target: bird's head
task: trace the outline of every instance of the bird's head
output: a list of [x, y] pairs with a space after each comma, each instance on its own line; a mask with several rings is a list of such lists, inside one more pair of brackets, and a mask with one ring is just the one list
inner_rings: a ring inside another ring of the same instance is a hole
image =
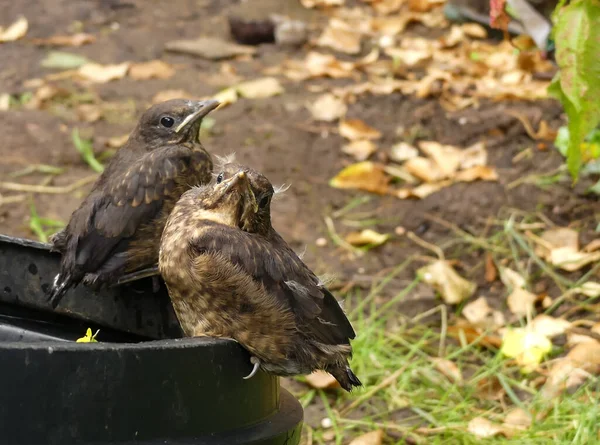
[[151, 150], [160, 146], [185, 142], [197, 142], [202, 119], [218, 106], [219, 102], [215, 100], [201, 100], [173, 99], [153, 105], [143, 113], [132, 136], [139, 138], [147, 149]]

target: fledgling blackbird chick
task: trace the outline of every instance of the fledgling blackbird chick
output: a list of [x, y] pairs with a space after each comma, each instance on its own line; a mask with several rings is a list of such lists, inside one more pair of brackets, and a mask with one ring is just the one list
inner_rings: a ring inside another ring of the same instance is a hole
[[259, 368], [280, 376], [307, 374], [318, 368], [331, 373], [346, 391], [362, 384], [347, 364], [352, 352], [350, 342], [355, 336], [354, 330], [334, 297], [271, 226], [270, 205], [274, 190], [270, 182], [261, 174], [246, 167], [228, 163], [212, 184], [194, 188], [184, 193], [168, 219], [161, 242], [158, 268], [168, 288], [175, 311], [186, 336], [207, 336], [233, 338], [250, 352], [254, 369], [246, 378], [252, 377]]
[[214, 100], [198, 101], [175, 99], [154, 105], [144, 112], [125, 145], [115, 154], [78, 209], [74, 211], [66, 228], [51, 238], [53, 249], [62, 253], [60, 270], [50, 291], [50, 300], [55, 308], [68, 289], [82, 282], [93, 287], [115, 284], [119, 278], [156, 265], [161, 235], [168, 216], [183, 192], [194, 186], [211, 182], [213, 165], [211, 157], [198, 140], [199, 130], [202, 119], [220, 104]]

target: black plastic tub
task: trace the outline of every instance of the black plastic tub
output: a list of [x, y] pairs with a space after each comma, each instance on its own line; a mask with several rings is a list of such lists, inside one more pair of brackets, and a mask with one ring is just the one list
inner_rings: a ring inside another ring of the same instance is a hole
[[[131, 444], [242, 445], [295, 445], [299, 443], [303, 414], [301, 404], [280, 386], [278, 378], [259, 372], [249, 380], [242, 379], [252, 370], [248, 353], [234, 341], [208, 338], [181, 339], [179, 329], [165, 291], [153, 293], [150, 279], [96, 293], [80, 287], [67, 295], [57, 310], [53, 312], [45, 297], [45, 288], [57, 273], [59, 256], [48, 251], [47, 245], [0, 236], [0, 392], [0, 445], [90, 444], [101, 445]], [[101, 330], [98, 343], [77, 343], [73, 341], [84, 334], [87, 327]]]

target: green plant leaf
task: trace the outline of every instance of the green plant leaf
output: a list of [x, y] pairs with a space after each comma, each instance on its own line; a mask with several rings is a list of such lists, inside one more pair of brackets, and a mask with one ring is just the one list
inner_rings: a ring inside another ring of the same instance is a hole
[[560, 69], [549, 88], [549, 93], [560, 100], [568, 116], [569, 140], [567, 155], [567, 165], [573, 177], [577, 179], [582, 163], [581, 144], [586, 136], [600, 123], [600, 60], [598, 56], [600, 45], [600, 0], [575, 0], [564, 6], [560, 2], [553, 17], [555, 27], [554, 34], [556, 42], [556, 59]]
[[76, 127], [72, 132], [72, 140], [77, 150], [80, 154], [84, 160], [95, 172], [102, 173], [105, 167], [96, 159], [93, 149], [92, 141], [88, 139], [82, 139], [80, 136], [79, 131]]

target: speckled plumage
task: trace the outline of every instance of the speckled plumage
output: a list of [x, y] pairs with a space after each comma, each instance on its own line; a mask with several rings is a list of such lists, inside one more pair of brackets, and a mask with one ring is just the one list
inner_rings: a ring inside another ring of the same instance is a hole
[[82, 282], [96, 287], [112, 284], [123, 275], [150, 267], [157, 263], [159, 242], [167, 217], [182, 193], [191, 187], [209, 182], [212, 176], [212, 159], [198, 140], [198, 133], [202, 118], [218, 105], [217, 101], [195, 101], [176, 99], [154, 105], [144, 112], [125, 145], [116, 153], [92, 188], [89, 194], [72, 216], [66, 228], [52, 237], [53, 248], [63, 254], [60, 270], [50, 294], [53, 306], [57, 305], [67, 289]]
[[[193, 189], [183, 194], [167, 221], [161, 242], [159, 268], [168, 288], [174, 308], [186, 336], [211, 336], [234, 338], [258, 359], [263, 370], [279, 375], [307, 374], [318, 368], [330, 372], [347, 391], [361, 383], [348, 366], [352, 351], [349, 340], [355, 337], [354, 330], [334, 297], [271, 226], [270, 203], [274, 190], [269, 181], [260, 173], [235, 164], [228, 164], [217, 178], [220, 182]], [[251, 197], [255, 206], [248, 204]]]

